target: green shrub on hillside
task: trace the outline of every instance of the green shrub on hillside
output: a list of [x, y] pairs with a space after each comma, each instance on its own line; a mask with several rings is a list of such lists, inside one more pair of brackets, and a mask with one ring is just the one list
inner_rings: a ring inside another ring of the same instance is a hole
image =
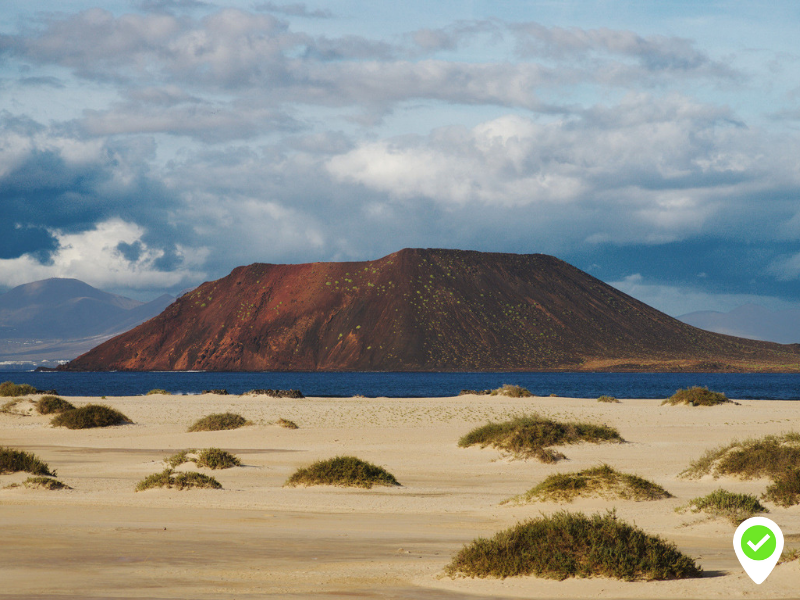
[[684, 404], [692, 406], [713, 406], [732, 402], [722, 393], [710, 391], [707, 387], [694, 386], [690, 388], [677, 390], [670, 398], [663, 401], [662, 404], [668, 404], [673, 405], [680, 404]]
[[688, 504], [677, 508], [678, 513], [689, 509], [693, 512], [704, 512], [712, 516], [728, 519], [735, 527], [745, 520], [759, 513], [769, 512], [758, 500], [755, 496], [748, 494], [740, 494], [729, 492], [723, 489], [719, 489], [707, 495], [690, 500]]
[[188, 430], [189, 432], [229, 430], [239, 428], [250, 423], [243, 416], [228, 412], [222, 413], [212, 414], [202, 418], [195, 422]]
[[340, 456], [330, 459], [316, 462], [308, 467], [299, 469], [286, 481], [285, 486], [312, 485], [333, 485], [337, 486], [371, 488], [375, 485], [394, 486], [400, 485], [393, 475], [381, 467], [375, 465], [351, 456]]
[[65, 427], [69, 429], [83, 429], [114, 426], [133, 423], [130, 419], [120, 412], [105, 405], [96, 405], [90, 404], [82, 407], [67, 411], [59, 414], [50, 421], [52, 425], [58, 427]]
[[44, 395], [36, 403], [36, 410], [43, 415], [57, 413], [62, 413], [66, 411], [75, 409], [75, 406], [69, 402], [59, 397], [50, 395]]
[[526, 503], [537, 501], [571, 502], [577, 497], [592, 497], [615, 498], [638, 501], [659, 500], [673, 496], [659, 485], [638, 476], [622, 473], [605, 464], [574, 473], [553, 474], [524, 494], [510, 499], [504, 502]]
[[562, 423], [536, 415], [518, 417], [502, 423], [490, 423], [472, 430], [460, 439], [458, 444], [461, 448], [476, 445], [483, 447], [490, 446], [522, 458], [535, 457], [543, 462], [555, 462], [565, 456], [550, 449], [551, 446], [584, 442], [624, 442], [617, 430], [608, 426], [581, 422]]
[[471, 577], [505, 577], [529, 575], [560, 580], [570, 577], [611, 577], [626, 580], [658, 580], [700, 577], [703, 571], [692, 559], [684, 555], [672, 544], [618, 520], [614, 512], [588, 517], [580, 513], [559, 512], [555, 514], [534, 519], [500, 532], [490, 539], [479, 538], [459, 551], [444, 571], [452, 577], [459, 574]]
[[16, 450], [9, 447], [0, 447], [0, 474], [6, 473], [23, 472], [27, 472], [36, 475], [55, 476], [55, 471], [51, 472], [48, 465], [33, 454], [23, 451]]

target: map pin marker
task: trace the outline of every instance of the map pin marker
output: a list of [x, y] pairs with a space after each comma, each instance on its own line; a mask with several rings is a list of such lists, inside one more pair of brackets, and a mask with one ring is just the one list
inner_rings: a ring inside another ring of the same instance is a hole
[[742, 522], [737, 528], [733, 538], [733, 544], [735, 552], [742, 566], [751, 579], [757, 584], [761, 584], [770, 574], [780, 558], [784, 545], [784, 537], [779, 527], [770, 519], [763, 517], [753, 517]]

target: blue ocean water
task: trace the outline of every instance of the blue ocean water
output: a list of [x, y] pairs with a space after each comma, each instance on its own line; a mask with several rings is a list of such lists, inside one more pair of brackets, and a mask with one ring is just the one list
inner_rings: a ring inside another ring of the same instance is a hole
[[0, 377], [19, 383], [27, 383], [44, 390], [54, 390], [65, 396], [116, 396], [145, 394], [152, 389], [164, 389], [174, 393], [196, 394], [208, 389], [225, 389], [232, 394], [240, 394], [253, 388], [298, 389], [306, 396], [345, 397], [360, 394], [369, 397], [440, 397], [457, 395], [463, 389], [494, 389], [506, 383], [521, 385], [536, 395], [546, 396], [552, 393], [565, 397], [595, 398], [603, 394], [621, 398], [667, 398], [680, 388], [699, 385], [724, 393], [731, 399], [759, 399], [800, 400], [800, 374], [592, 373], [374, 373], [358, 372], [336, 373], [263, 372], [259, 373], [219, 372], [13, 372], [5, 371]]

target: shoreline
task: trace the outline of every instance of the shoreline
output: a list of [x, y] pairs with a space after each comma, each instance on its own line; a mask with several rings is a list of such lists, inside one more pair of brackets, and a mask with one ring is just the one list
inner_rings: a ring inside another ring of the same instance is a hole
[[[472, 395], [441, 398], [330, 398], [278, 399], [265, 396], [200, 395], [183, 396], [62, 397], [76, 405], [104, 403], [128, 415], [135, 424], [101, 429], [71, 430], [49, 426], [50, 417], [0, 414], [0, 445], [36, 453], [72, 490], [52, 491], [5, 487], [26, 479], [28, 473], [0, 474], [0, 525], [7, 541], [0, 548], [5, 583], [0, 598], [83, 597], [102, 595], [124, 598], [230, 598], [310, 596], [340, 597], [471, 598], [478, 594], [501, 598], [628, 598], [797, 597], [800, 561], [779, 565], [764, 584], [755, 587], [739, 566], [730, 543], [735, 528], [727, 522], [674, 512], [676, 507], [723, 486], [728, 491], [761, 495], [767, 480], [681, 479], [676, 475], [708, 449], [739, 439], [800, 430], [800, 413], [789, 401], [747, 400], [714, 407], [662, 406], [660, 400], [622, 399], [619, 404], [603, 404], [590, 399], [552, 397], [514, 398]], [[673, 542], [706, 570], [704, 578], [657, 582], [624, 582], [606, 578], [551, 580], [529, 577], [489, 580], [443, 577], [442, 569], [462, 546], [479, 536], [487, 537], [520, 521], [561, 510], [592, 514], [612, 509], [625, 521]], [[626, 443], [558, 446], [568, 459], [552, 465], [506, 457], [494, 449], [457, 448], [458, 438], [477, 425], [534, 412], [563, 421], [582, 420], [616, 426]], [[580, 499], [570, 504], [499, 505], [502, 500], [526, 491], [550, 474], [577, 471], [603, 463], [657, 482], [676, 497], [652, 502]], [[223, 490], [133, 490], [138, 480], [164, 469], [163, 457], [181, 450], [214, 446], [237, 454], [244, 466], [214, 471], [182, 465], [217, 478]], [[316, 460], [350, 454], [388, 469], [403, 487], [365, 490], [330, 487], [283, 488], [291, 472]], [[187, 433], [188, 424], [207, 414], [227, 411], [239, 413], [254, 424], [231, 431]], [[781, 525], [789, 548], [800, 546], [800, 505], [785, 509], [769, 504], [769, 517]], [[291, 431], [272, 424], [278, 417], [295, 421], [301, 428]]]

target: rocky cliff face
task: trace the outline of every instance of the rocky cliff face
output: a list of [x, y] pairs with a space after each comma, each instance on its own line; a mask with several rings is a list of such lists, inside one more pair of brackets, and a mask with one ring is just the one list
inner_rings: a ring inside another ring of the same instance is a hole
[[450, 250], [405, 249], [375, 261], [289, 265], [256, 264], [238, 268], [225, 278], [206, 283], [176, 301], [157, 317], [101, 345], [66, 365], [68, 370], [368, 370], [744, 370], [799, 370], [800, 354], [797, 347], [745, 340], [698, 330], [653, 309], [554, 257]]

